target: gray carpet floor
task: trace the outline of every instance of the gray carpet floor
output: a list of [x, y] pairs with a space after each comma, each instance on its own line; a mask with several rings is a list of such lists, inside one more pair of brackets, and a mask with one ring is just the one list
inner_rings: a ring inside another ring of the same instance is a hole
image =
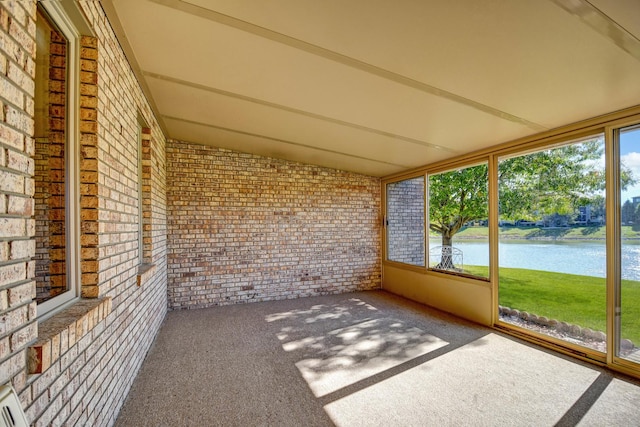
[[516, 339], [380, 291], [376, 291], [198, 310], [169, 312], [158, 336], [143, 365], [117, 420], [116, 426], [518, 426], [640, 426], [640, 387], [638, 382], [520, 341]]

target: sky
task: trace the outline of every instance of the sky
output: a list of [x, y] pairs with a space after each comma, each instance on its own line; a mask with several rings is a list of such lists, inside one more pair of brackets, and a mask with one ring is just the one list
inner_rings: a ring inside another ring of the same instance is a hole
[[625, 132], [621, 132], [620, 143], [620, 148], [621, 162], [626, 166], [632, 170], [634, 177], [639, 181], [635, 185], [627, 188], [621, 195], [621, 202], [623, 203], [628, 199], [630, 199], [635, 196], [640, 196], [640, 128], [636, 128]]

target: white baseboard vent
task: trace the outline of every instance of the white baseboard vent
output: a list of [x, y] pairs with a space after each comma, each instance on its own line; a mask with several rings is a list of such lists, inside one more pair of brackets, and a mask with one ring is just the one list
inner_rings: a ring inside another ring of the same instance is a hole
[[28, 427], [29, 425], [15, 390], [8, 384], [0, 386], [0, 427]]

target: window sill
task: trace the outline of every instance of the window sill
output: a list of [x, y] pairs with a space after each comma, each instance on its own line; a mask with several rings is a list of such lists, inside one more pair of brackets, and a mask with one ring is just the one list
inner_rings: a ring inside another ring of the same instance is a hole
[[40, 374], [44, 372], [84, 336], [88, 334], [96, 325], [107, 317], [111, 311], [111, 297], [96, 299], [82, 299], [48, 319], [38, 323], [38, 337], [36, 342], [28, 348], [28, 374]]
[[138, 267], [137, 280], [137, 286], [140, 286], [145, 283], [149, 281], [151, 277], [155, 274], [156, 268], [156, 264], [142, 264]]
[[414, 272], [424, 275], [445, 278], [445, 279], [468, 283], [489, 288], [491, 288], [492, 284], [491, 279], [487, 278], [443, 270], [428, 268], [390, 261], [383, 261], [383, 268], [390, 268]]
[[388, 260], [384, 260], [383, 265], [389, 266], [391, 267], [414, 271], [417, 272], [421, 273], [425, 273], [429, 270], [424, 266], [422, 266], [405, 263], [394, 261]]
[[428, 271], [451, 276], [473, 280], [490, 283], [490, 279], [487, 277], [479, 276], [475, 276], [471, 274], [464, 273], [448, 270], [432, 268], [429, 268]]

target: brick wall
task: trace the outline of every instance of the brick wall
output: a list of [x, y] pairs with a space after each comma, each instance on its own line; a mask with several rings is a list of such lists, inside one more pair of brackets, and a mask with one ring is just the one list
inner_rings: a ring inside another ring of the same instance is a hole
[[35, 192], [34, 199], [36, 227], [36, 255], [36, 300], [39, 302], [64, 292], [67, 287], [66, 264], [64, 255], [66, 246], [65, 231], [66, 227], [65, 194], [65, 185], [66, 95], [67, 84], [66, 53], [66, 40], [60, 37], [57, 31], [51, 29], [47, 33], [50, 53], [47, 58], [41, 59], [43, 67], [38, 71], [47, 77], [36, 75], [36, 79], [47, 80], [47, 90], [38, 95], [47, 100], [47, 109], [41, 104], [42, 113], [36, 121], [35, 136]]
[[[83, 425], [100, 426], [112, 424], [166, 313], [166, 214], [165, 139], [98, 2], [82, 0], [78, 2], [97, 37], [82, 37], [80, 67], [79, 150], [81, 274], [83, 298], [110, 298], [110, 304], [78, 303], [51, 319], [68, 321], [77, 315], [78, 321], [46, 342], [51, 362], [41, 374], [29, 374], [26, 353], [51, 330], [52, 322], [36, 318], [35, 226], [34, 211], [35, 177], [34, 102], [36, 1], [0, 1], [0, 384], [10, 382], [18, 392], [28, 418], [35, 425]], [[138, 205], [144, 202], [147, 260], [155, 264], [138, 287]], [[144, 179], [145, 196], [138, 195], [138, 118], [143, 118], [147, 128], [143, 164], [147, 169]]]
[[35, 246], [32, 238], [35, 234], [35, 222], [33, 218], [34, 168], [33, 156], [35, 155], [33, 109], [35, 63], [34, 58], [36, 47], [32, 36], [33, 28], [31, 23], [35, 14], [33, 5], [26, 2], [0, 2], [0, 195], [0, 384], [11, 381], [20, 392], [26, 388], [26, 354], [28, 345], [37, 337], [35, 269]]
[[[81, 37], [78, 112], [79, 250], [78, 261], [83, 299], [48, 320], [38, 319], [36, 299], [36, 229], [35, 194], [43, 181], [36, 182], [36, 158], [43, 159], [57, 145], [43, 139], [36, 150], [34, 101], [36, 1], [0, 1], [0, 384], [11, 383], [17, 391], [28, 418], [35, 425], [112, 425], [166, 313], [169, 293], [171, 308], [198, 307], [379, 288], [380, 282], [379, 240], [380, 222], [379, 179], [354, 174], [172, 141], [165, 151], [166, 141], [98, 2], [81, 0], [77, 3], [96, 34]], [[41, 229], [43, 259], [51, 259], [51, 231]], [[138, 169], [138, 128], [142, 124], [142, 175]], [[145, 268], [139, 264], [139, 230], [142, 225], [143, 239]], [[171, 289], [167, 289], [169, 243], [171, 247]], [[40, 162], [42, 175], [59, 169]], [[166, 188], [167, 177], [172, 183], [170, 194]], [[144, 207], [141, 221], [138, 211], [139, 203]], [[137, 187], [142, 177], [142, 193]]]
[[195, 308], [246, 302], [291, 298], [378, 288], [380, 284], [380, 189], [378, 179], [345, 172], [169, 140], [167, 147], [169, 256], [168, 261], [168, 288], [170, 308]]
[[424, 228], [425, 210], [424, 198], [425, 192], [424, 176], [396, 182], [386, 185], [387, 221], [387, 260], [395, 261], [420, 266], [425, 266], [425, 232]]

